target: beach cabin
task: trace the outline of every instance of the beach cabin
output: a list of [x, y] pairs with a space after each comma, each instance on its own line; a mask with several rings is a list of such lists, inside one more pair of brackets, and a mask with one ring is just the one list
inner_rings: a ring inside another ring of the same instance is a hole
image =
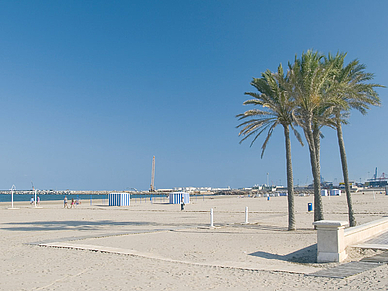
[[326, 189], [322, 189], [321, 192], [321, 196], [328, 196], [328, 190]]
[[189, 204], [190, 202], [190, 194], [185, 192], [174, 192], [169, 194], [169, 204], [181, 204], [183, 200], [184, 204]]
[[110, 193], [108, 197], [109, 197], [109, 206], [130, 206], [130, 193]]
[[339, 189], [331, 189], [330, 192], [330, 196], [341, 196], [341, 190]]

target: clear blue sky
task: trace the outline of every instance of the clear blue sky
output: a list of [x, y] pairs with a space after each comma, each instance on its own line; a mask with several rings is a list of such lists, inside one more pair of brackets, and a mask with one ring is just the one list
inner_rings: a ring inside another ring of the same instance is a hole
[[[280, 126], [271, 139], [263, 159], [259, 157], [264, 136], [250, 148], [250, 141], [239, 144], [236, 115], [248, 109], [241, 104], [247, 99], [243, 92], [254, 90], [250, 85], [251, 79], [267, 69], [276, 70], [279, 63], [286, 63], [310, 47], [323, 53], [348, 52], [347, 63], [356, 57], [376, 76], [375, 82], [388, 86], [388, 33], [388, 1], [141, 1], [0, 1], [0, 8], [0, 166], [0, 189], [9, 189], [14, 183], [17, 189], [30, 189], [32, 181], [37, 189], [123, 190], [130, 187], [147, 190], [150, 186], [152, 157], [156, 156], [156, 189], [184, 186], [247, 187], [267, 182], [267, 175], [274, 184], [286, 184], [283, 132]], [[387, 89], [381, 89], [382, 108], [372, 108], [367, 117], [353, 111], [349, 124], [344, 130], [351, 179], [358, 181], [372, 175], [376, 166], [380, 174], [388, 169], [386, 148], [388, 116], [386, 101]], [[327, 128], [322, 144], [322, 175], [326, 180], [340, 182], [342, 176], [335, 132]], [[295, 184], [312, 183], [307, 147], [302, 148], [293, 138], [292, 145]]]

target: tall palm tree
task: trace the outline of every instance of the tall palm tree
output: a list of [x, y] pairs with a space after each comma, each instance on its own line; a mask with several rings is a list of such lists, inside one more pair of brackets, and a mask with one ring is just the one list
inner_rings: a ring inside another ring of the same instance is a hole
[[331, 85], [334, 88], [328, 93], [341, 100], [340, 101], [337, 106], [334, 107], [332, 116], [334, 128], [336, 129], [339, 147], [346, 195], [347, 199], [349, 223], [351, 227], [356, 225], [356, 221], [354, 215], [351, 197], [347, 162], [344, 142], [342, 128], [342, 124], [346, 124], [346, 119], [343, 118], [351, 108], [358, 110], [365, 116], [370, 105], [378, 106], [381, 104], [377, 93], [373, 88], [385, 86], [377, 84], [366, 83], [374, 78], [373, 74], [365, 72], [365, 65], [359, 63], [357, 59], [344, 66], [344, 60], [347, 53], [338, 53], [334, 56], [329, 54], [325, 61], [327, 64], [332, 63], [336, 69], [336, 74]]
[[329, 82], [334, 76], [334, 67], [332, 63], [323, 64], [323, 57], [320, 53], [309, 50], [302, 54], [299, 60], [296, 56], [294, 63], [289, 65], [289, 83], [292, 84], [292, 94], [297, 104], [297, 123], [302, 127], [309, 147], [310, 159], [312, 169], [314, 188], [314, 221], [324, 220], [320, 181], [320, 157], [319, 153], [320, 145], [320, 121], [319, 116], [333, 106], [336, 102], [330, 94], [324, 94], [328, 89]]
[[273, 132], [277, 125], [282, 125], [284, 129], [286, 153], [287, 175], [288, 201], [288, 230], [296, 230], [294, 206], [294, 192], [291, 154], [290, 127], [301, 144], [303, 145], [300, 134], [295, 129], [293, 125], [294, 121], [294, 117], [295, 103], [288, 91], [288, 75], [284, 76], [283, 65], [279, 65], [277, 73], [273, 73], [268, 70], [262, 74], [262, 78], [254, 78], [251, 84], [257, 89], [259, 93], [253, 92], [246, 92], [245, 94], [255, 98], [250, 100], [245, 101], [244, 105], [252, 105], [261, 106], [263, 109], [252, 109], [238, 115], [239, 120], [248, 120], [241, 123], [237, 128], [242, 128], [239, 134], [245, 136], [240, 143], [250, 137], [254, 136], [251, 146], [263, 132], [268, 129], [267, 136], [262, 146], [262, 150], [261, 157], [263, 157], [264, 151]]

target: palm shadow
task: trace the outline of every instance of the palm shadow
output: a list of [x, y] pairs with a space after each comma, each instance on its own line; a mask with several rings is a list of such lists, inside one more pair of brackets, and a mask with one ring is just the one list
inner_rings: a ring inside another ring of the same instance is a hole
[[16, 222], [6, 223], [7, 227], [0, 228], [4, 230], [15, 231], [44, 231], [77, 229], [78, 230], [95, 230], [100, 229], [105, 226], [157, 226], [161, 224], [150, 222], [135, 222], [125, 221], [121, 222], [109, 220], [88, 221], [82, 220], [70, 220], [66, 221], [46, 221], [24, 222]]
[[279, 255], [261, 251], [255, 252], [248, 255], [264, 258], [266, 259], [279, 260], [297, 263], [316, 263], [317, 253], [317, 244], [314, 244], [286, 255]]

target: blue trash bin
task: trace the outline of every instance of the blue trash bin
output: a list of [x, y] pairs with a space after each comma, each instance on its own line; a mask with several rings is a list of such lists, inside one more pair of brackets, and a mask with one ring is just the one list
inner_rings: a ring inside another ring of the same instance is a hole
[[308, 203], [308, 212], [311, 212], [313, 210], [312, 203]]

